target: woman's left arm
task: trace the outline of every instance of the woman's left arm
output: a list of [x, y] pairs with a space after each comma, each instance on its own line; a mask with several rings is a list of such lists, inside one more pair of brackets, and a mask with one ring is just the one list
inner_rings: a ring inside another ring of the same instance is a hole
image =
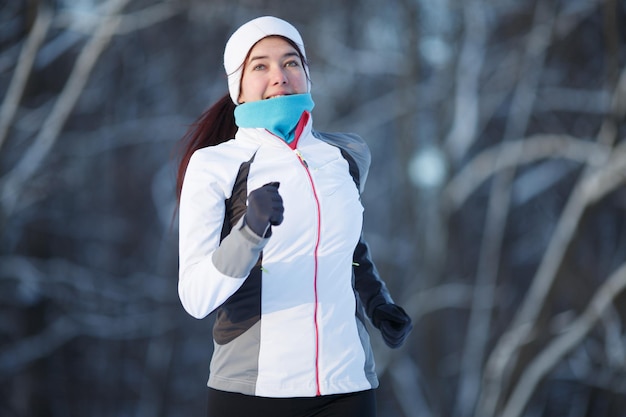
[[412, 321], [403, 308], [395, 304], [371, 257], [368, 245], [362, 235], [354, 251], [354, 264], [355, 288], [365, 308], [367, 316], [371, 319], [374, 326], [380, 330], [384, 341], [390, 348], [397, 348], [402, 345], [412, 329]]

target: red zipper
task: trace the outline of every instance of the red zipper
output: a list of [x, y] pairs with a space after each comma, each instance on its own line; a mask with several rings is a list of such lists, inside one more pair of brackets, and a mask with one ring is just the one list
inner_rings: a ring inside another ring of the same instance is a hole
[[305, 111], [302, 116], [297, 126], [294, 140], [288, 144], [285, 141], [268, 130], [268, 132], [274, 136], [283, 143], [287, 145], [290, 149], [294, 151], [298, 158], [306, 173], [310, 183], [317, 209], [317, 233], [314, 254], [314, 317], [315, 339], [315, 367], [316, 395], [321, 397], [319, 371], [319, 335], [318, 312], [318, 293], [317, 289], [318, 267], [318, 251], [320, 242], [321, 228], [321, 210], [319, 201], [314, 183], [307, 163], [297, 147], [301, 134], [310, 116], [309, 112]]
[[296, 148], [295, 152], [306, 172], [311, 185], [317, 209], [317, 233], [314, 254], [314, 316], [315, 338], [315, 366], [316, 388], [316, 395], [321, 396], [320, 388], [319, 371], [319, 335], [318, 312], [318, 293], [317, 289], [318, 267], [318, 253], [321, 231], [321, 208], [312, 177], [309, 170], [308, 165], [300, 152]]

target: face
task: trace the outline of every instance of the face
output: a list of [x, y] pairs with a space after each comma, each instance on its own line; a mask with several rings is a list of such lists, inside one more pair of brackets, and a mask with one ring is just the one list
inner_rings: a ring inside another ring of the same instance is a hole
[[285, 40], [279, 37], [268, 37], [259, 41], [251, 50], [245, 63], [242, 76], [239, 103], [270, 99], [277, 96], [306, 93], [308, 88], [307, 76], [297, 50]]

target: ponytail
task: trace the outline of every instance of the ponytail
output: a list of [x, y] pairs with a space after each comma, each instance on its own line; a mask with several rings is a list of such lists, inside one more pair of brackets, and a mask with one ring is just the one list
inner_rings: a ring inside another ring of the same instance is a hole
[[196, 150], [209, 146], [214, 146], [226, 141], [234, 137], [237, 131], [237, 127], [235, 123], [234, 114], [235, 105], [231, 99], [229, 94], [226, 94], [212, 106], [208, 110], [204, 111], [198, 119], [190, 126], [188, 130], [179, 142], [180, 156], [180, 162], [177, 169], [176, 192], [178, 204], [180, 199], [184, 177], [191, 157]]

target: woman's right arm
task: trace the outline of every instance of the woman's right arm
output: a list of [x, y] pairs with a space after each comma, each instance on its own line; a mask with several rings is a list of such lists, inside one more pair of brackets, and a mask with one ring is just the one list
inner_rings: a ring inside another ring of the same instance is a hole
[[224, 190], [232, 186], [232, 179], [228, 177], [228, 170], [221, 167], [217, 161], [209, 161], [204, 154], [196, 152], [192, 157], [187, 168], [180, 199], [179, 222], [179, 278], [178, 291], [181, 302], [186, 311], [195, 318], [204, 318], [237, 291], [256, 262], [260, 253], [268, 239], [259, 237], [240, 221], [233, 228], [230, 234], [219, 243], [225, 212], [225, 200], [229, 197]]

